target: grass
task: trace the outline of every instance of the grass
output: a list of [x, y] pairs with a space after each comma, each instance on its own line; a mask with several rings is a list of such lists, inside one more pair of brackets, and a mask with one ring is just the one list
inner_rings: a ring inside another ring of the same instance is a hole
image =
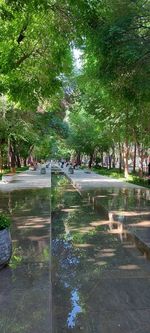
[[150, 184], [148, 184], [148, 179], [149, 178], [145, 177], [142, 178], [136, 175], [131, 175], [127, 181], [127, 182], [132, 183], [136, 185], [142, 186], [150, 189]]
[[115, 178], [120, 179], [124, 179], [122, 180], [126, 179], [124, 177], [124, 173], [122, 170], [120, 174], [120, 170], [118, 169], [113, 168], [111, 169], [104, 168], [100, 167], [102, 168], [97, 168], [93, 167], [92, 170], [93, 171], [101, 175], [109, 176]]
[[16, 173], [20, 173], [29, 169], [30, 168], [26, 166], [26, 167], [17, 168], [16, 171]]
[[[24, 171], [28, 170], [28, 167], [22, 167], [20, 168], [16, 168], [16, 173], [20, 173]], [[3, 170], [1, 174], [0, 172], [0, 181], [2, 179], [2, 175], [9, 173], [10, 173], [10, 169], [7, 168]]]
[[120, 169], [116, 169], [98, 168], [100, 169], [93, 167], [91, 170], [101, 175], [107, 176], [131, 183], [137, 185], [142, 186], [148, 188], [150, 188], [150, 185], [148, 184], [148, 180], [146, 176], [141, 178], [141, 177], [138, 176], [138, 174], [132, 174], [134, 173], [129, 174], [129, 176], [127, 180], [124, 176], [124, 172], [119, 170]]

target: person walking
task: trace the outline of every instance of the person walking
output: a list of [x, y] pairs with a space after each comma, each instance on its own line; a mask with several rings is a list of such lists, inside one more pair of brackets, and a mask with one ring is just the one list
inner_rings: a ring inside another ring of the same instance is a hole
[[150, 185], [150, 162], [149, 160], [148, 169], [148, 185]]

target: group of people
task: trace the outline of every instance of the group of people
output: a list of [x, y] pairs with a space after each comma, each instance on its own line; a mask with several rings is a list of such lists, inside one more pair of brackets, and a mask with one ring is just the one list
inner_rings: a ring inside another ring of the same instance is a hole
[[44, 174], [45, 172], [46, 174], [46, 168], [48, 168], [50, 164], [49, 160], [48, 162], [43, 161], [45, 160], [39, 160], [41, 161], [31, 162], [30, 165], [30, 169], [33, 171], [40, 170], [40, 172]]
[[75, 169], [80, 165], [75, 161], [73, 162], [62, 160], [60, 161], [59, 162], [61, 166], [62, 169], [65, 165], [67, 167], [71, 167], [72, 165], [73, 169]]

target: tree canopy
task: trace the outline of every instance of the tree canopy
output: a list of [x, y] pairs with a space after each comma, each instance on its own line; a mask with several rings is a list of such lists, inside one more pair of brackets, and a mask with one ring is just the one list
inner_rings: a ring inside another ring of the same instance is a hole
[[[0, 91], [2, 98], [6, 96], [8, 107], [5, 118], [2, 105], [3, 119], [1, 125], [1, 142], [6, 143], [11, 136], [21, 147], [26, 140], [31, 141], [28, 146], [32, 147], [32, 140], [42, 146], [35, 150], [40, 155], [44, 151], [52, 151], [56, 153], [57, 139], [60, 146], [65, 144], [63, 140], [67, 137], [66, 144], [69, 149], [90, 155], [95, 151], [113, 152], [116, 147], [121, 147], [124, 164], [127, 174], [130, 146], [136, 144], [139, 150], [139, 154], [149, 147], [149, 132], [150, 128], [149, 115], [150, 98], [149, 94], [150, 72], [150, 4], [148, 0], [127, 1], [113, 0], [85, 0], [79, 1], [63, 0], [59, 1], [31, 0], [20, 1], [6, 0], [0, 0]], [[79, 49], [82, 53], [82, 68], [76, 71], [72, 49]], [[63, 121], [67, 108], [70, 112], [68, 125]], [[25, 125], [24, 137], [19, 136]], [[43, 127], [41, 133], [39, 129], [40, 120]], [[18, 122], [18, 126], [14, 120], [15, 116]], [[7, 126], [10, 121], [12, 126]]]

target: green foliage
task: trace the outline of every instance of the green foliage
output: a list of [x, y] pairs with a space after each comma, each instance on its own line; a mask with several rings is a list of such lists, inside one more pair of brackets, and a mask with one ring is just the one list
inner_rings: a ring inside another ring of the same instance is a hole
[[[1, 145], [0, 150], [0, 154], [3, 159], [7, 159], [8, 151], [10, 149], [8, 146], [8, 141], [10, 147], [12, 147], [14, 154], [26, 160], [31, 154], [39, 159], [44, 158], [48, 158], [52, 155], [54, 143], [57, 137], [61, 140], [67, 136], [68, 131], [68, 127], [66, 123], [63, 119], [62, 115], [64, 111], [60, 106], [60, 101], [55, 99], [54, 104], [50, 106], [49, 101], [45, 102], [45, 104], [41, 106], [41, 113], [39, 107], [39, 112], [32, 111], [28, 111], [17, 107], [19, 106], [9, 101], [4, 95], [0, 100], [1, 103], [0, 108], [0, 112], [2, 120], [1, 122], [0, 143]], [[56, 107], [58, 108], [57, 113], [56, 112]]]
[[24, 171], [28, 170], [28, 167], [20, 167], [22, 168], [17, 168], [16, 171], [16, 173], [20, 173]]
[[146, 177], [141, 178], [137, 176], [132, 175], [134, 176], [131, 176], [129, 180], [127, 181], [129, 182], [136, 185], [148, 188], [150, 188], [150, 183], [149, 185], [148, 178]]
[[53, 174], [52, 179], [51, 197], [51, 204], [52, 214], [55, 211], [57, 211], [63, 203], [63, 202], [62, 198], [64, 189], [65, 186], [69, 185], [69, 181], [68, 178], [63, 177], [65, 176], [60, 175], [54, 176]]
[[[102, 135], [102, 126], [98, 119], [92, 115], [86, 112], [86, 108], [83, 102], [82, 101], [80, 102], [76, 102], [72, 107], [72, 109], [69, 115], [69, 135], [67, 141], [69, 147], [73, 148], [76, 152], [85, 153], [88, 155], [93, 154], [96, 148], [99, 148], [103, 140]], [[105, 142], [106, 144], [108, 138], [105, 135]]]
[[64, 159], [69, 160], [73, 151], [73, 149], [68, 148], [68, 146], [66, 144], [66, 140], [64, 140], [60, 139], [57, 135], [57, 137], [55, 136], [53, 141], [52, 148], [51, 157], [55, 159], [59, 160], [63, 157]]
[[70, 14], [66, 6], [64, 0], [62, 3], [52, 2], [48, 4], [44, 1], [34, 1], [34, 0], [22, 2], [8, 1], [7, 2], [2, 0], [0, 6], [1, 15], [0, 24], [1, 47], [0, 58], [0, 66], [1, 70], [0, 81], [0, 90], [4, 93], [9, 92], [10, 97], [15, 101], [27, 108], [37, 107], [40, 100], [48, 98], [60, 90], [61, 84], [60, 74], [64, 72], [69, 72], [71, 68], [70, 41], [69, 32], [70, 34]]
[[91, 15], [91, 20], [87, 22], [86, 26], [84, 48], [84, 69], [82, 77], [80, 81], [80, 86], [87, 101], [88, 111], [97, 117], [106, 124], [110, 124], [110, 129], [115, 140], [123, 142], [127, 135], [130, 141], [143, 140], [149, 131], [149, 126], [147, 126], [149, 111], [148, 113], [150, 96], [149, 93], [149, 54], [150, 50], [149, 45], [150, 29], [149, 5], [148, 1], [143, 4], [143, 1], [131, 2], [130, 0], [125, 2], [117, 1], [103, 1], [95, 2], [95, 6], [92, 7], [93, 15]]
[[[11, 106], [4, 112], [4, 102], [0, 106], [2, 110], [2, 119], [0, 125], [0, 131], [1, 157], [8, 155], [6, 146], [9, 139], [16, 154], [26, 159], [30, 153], [34, 152], [38, 158], [45, 158], [51, 156], [59, 159], [62, 155], [67, 158], [74, 152], [90, 155], [96, 152], [109, 152], [117, 144], [141, 143], [146, 147], [150, 145], [149, 134], [149, 102], [150, 98], [149, 91], [150, 77], [149, 73], [150, 33], [149, 1], [140, 0], [136, 1], [105, 0], [79, 1], [64, 0], [60, 1], [31, 0], [20, 1], [10, 0], [6, 1], [0, 0], [0, 7], [0, 93], [8, 96]], [[72, 46], [82, 49], [83, 71], [74, 73], [76, 77], [70, 76], [73, 67], [72, 52]], [[69, 121], [69, 133], [67, 124], [63, 120], [67, 106], [70, 110]], [[66, 93], [67, 88], [64, 82], [70, 82], [70, 88], [72, 95]], [[67, 143], [65, 148], [65, 138]]]
[[20, 247], [15, 247], [13, 248], [13, 252], [10, 262], [10, 266], [12, 269], [16, 269], [21, 263], [23, 259], [22, 248]]
[[119, 172], [121, 171], [118, 169], [111, 168], [113, 169], [102, 168], [102, 167], [98, 169], [98, 168], [93, 167], [92, 170], [97, 173], [101, 175], [109, 176], [115, 178], [119, 178], [124, 179], [123, 172], [124, 171]]
[[123, 171], [122, 169], [121, 173], [119, 169], [111, 168], [113, 169], [101, 168], [98, 169], [93, 167], [92, 170], [97, 173], [101, 175], [108, 176], [114, 178], [120, 179], [121, 180], [126, 181], [133, 184], [148, 188], [150, 188], [150, 185], [148, 183], [148, 179], [149, 178], [145, 177], [142, 178], [137, 175], [131, 174], [128, 177], [128, 179], [126, 179], [125, 180]]
[[11, 223], [11, 219], [5, 214], [4, 213], [0, 213], [0, 230], [2, 230], [10, 227]]

